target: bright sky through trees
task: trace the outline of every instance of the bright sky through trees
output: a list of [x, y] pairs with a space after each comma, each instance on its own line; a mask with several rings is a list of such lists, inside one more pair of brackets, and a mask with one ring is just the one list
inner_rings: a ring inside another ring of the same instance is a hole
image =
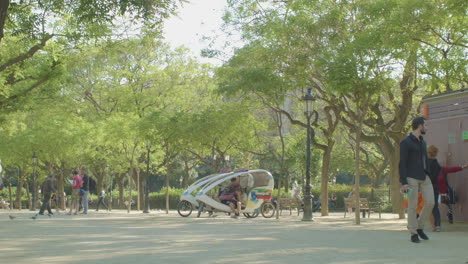
[[[200, 57], [200, 51], [208, 46], [209, 41], [201, 39], [205, 36], [213, 37], [222, 35], [221, 28], [223, 22], [222, 19], [223, 11], [226, 6], [226, 0], [191, 0], [178, 9], [178, 16], [173, 16], [168, 20], [164, 22], [164, 37], [173, 47], [182, 45], [185, 46], [191, 50], [195, 56]], [[200, 61], [209, 62], [216, 64], [221, 64], [221, 60], [204, 58]], [[221, 46], [225, 38], [221, 37], [217, 42], [217, 47]]]

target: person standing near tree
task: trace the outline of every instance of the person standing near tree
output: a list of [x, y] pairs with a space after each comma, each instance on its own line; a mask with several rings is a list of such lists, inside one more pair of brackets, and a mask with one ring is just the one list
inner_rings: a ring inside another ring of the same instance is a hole
[[83, 208], [83, 213], [81, 214], [86, 214], [88, 213], [89, 201], [89, 193], [94, 183], [94, 180], [86, 173], [86, 169], [81, 169], [80, 174], [82, 178], [83, 182], [83, 185], [81, 189], [82, 197], [82, 201], [80, 204]]
[[[427, 149], [426, 144], [423, 138], [427, 131], [426, 123], [424, 117], [416, 117], [412, 122], [412, 133], [400, 142], [400, 160], [399, 167], [400, 181], [402, 185], [401, 192], [408, 194], [408, 229], [410, 232], [410, 240], [415, 243], [420, 243], [419, 237], [425, 240], [429, 240], [428, 236], [423, 232], [425, 222], [429, 217], [434, 206], [434, 193], [431, 180], [429, 176], [429, 163], [427, 155]], [[418, 192], [421, 192], [425, 202], [419, 218], [417, 218], [416, 213], [418, 201]]]
[[73, 179], [71, 180], [72, 186], [72, 192], [71, 197], [70, 210], [68, 214], [69, 215], [71, 215], [73, 210], [74, 207], [75, 209], [75, 213], [73, 214], [77, 215], [78, 213], [78, 207], [79, 209], [78, 201], [80, 189], [82, 187], [83, 181], [79, 174], [77, 170], [74, 170], [73, 173]]

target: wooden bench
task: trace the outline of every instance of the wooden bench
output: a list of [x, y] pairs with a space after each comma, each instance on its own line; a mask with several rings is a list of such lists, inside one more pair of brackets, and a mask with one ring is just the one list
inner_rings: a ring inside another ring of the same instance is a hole
[[[369, 218], [372, 210], [378, 210], [379, 215], [379, 219], [381, 219], [381, 208], [382, 202], [371, 202], [366, 198], [360, 198], [360, 209], [363, 213], [363, 217], [365, 218], [365, 214], [367, 211], [368, 215], [368, 219]], [[355, 199], [352, 197], [350, 198], [344, 198], [345, 208], [344, 213], [344, 217], [346, 217], [346, 215], [348, 208], [352, 208], [355, 209], [356, 207], [356, 203]]]
[[[363, 214], [363, 218], [365, 218], [365, 214], [367, 210], [368, 213], [368, 218], [370, 214], [370, 209], [369, 202], [367, 198], [360, 198], [359, 204], [360, 210]], [[351, 198], [344, 198], [345, 209], [344, 212], [344, 217], [346, 217], [346, 213], [348, 212], [348, 208], [356, 209], [357, 205], [356, 203], [356, 199], [353, 197], [349, 197]]]
[[290, 215], [292, 215], [292, 209], [297, 209], [298, 215], [299, 215], [301, 210], [303, 210], [303, 208], [302, 201], [296, 198], [279, 198], [280, 210], [280, 215], [281, 215], [283, 208], [284, 210], [289, 209], [290, 211]]
[[9, 209], [10, 209], [9, 205], [11, 204], [2, 199], [1, 201], [0, 199], [0, 207], [4, 209], [4, 210]]

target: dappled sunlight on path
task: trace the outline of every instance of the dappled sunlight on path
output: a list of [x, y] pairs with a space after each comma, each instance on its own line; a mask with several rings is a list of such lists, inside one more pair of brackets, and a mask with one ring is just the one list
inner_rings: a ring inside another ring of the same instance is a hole
[[[432, 240], [416, 245], [409, 242], [409, 237], [405, 229], [405, 220], [401, 220], [390, 214], [363, 219], [360, 226], [355, 225], [352, 217], [343, 218], [343, 213], [334, 213], [326, 217], [315, 216], [315, 222], [302, 222], [300, 217], [286, 215], [278, 219], [267, 219], [260, 217], [253, 219], [242, 218], [234, 219], [222, 214], [214, 218], [204, 215], [200, 218], [193, 217], [183, 218], [172, 212], [167, 215], [158, 211], [147, 214], [120, 211], [92, 213], [88, 215], [43, 217], [33, 220], [29, 218], [33, 215], [26, 211], [0, 211], [0, 249], [1, 263], [126, 263], [306, 263], [413, 263], [458, 263], [465, 264], [468, 259], [466, 248], [468, 244], [468, 225], [456, 224], [446, 228], [447, 232], [436, 233], [428, 232]], [[17, 216], [16, 220], [9, 220], [8, 214]]]

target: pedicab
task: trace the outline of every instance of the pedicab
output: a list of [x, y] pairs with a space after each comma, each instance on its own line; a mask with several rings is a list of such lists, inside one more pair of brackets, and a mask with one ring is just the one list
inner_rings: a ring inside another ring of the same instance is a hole
[[198, 218], [206, 207], [209, 212], [218, 211], [228, 213], [232, 212], [230, 207], [222, 203], [221, 202], [218, 197], [224, 188], [228, 187], [232, 178], [236, 178], [238, 179], [242, 189], [242, 195], [241, 200], [242, 204], [241, 212], [248, 218], [255, 218], [261, 213], [263, 217], [268, 218], [274, 217], [275, 209], [275, 205], [271, 202], [274, 185], [274, 179], [270, 172], [260, 169], [248, 170], [240, 171], [214, 179], [214, 178], [204, 185], [202, 189], [197, 193], [195, 197], [198, 203]]
[[218, 179], [226, 177], [230, 175], [234, 174], [234, 172], [228, 172], [222, 173], [212, 174], [204, 177], [196, 181], [187, 188], [183, 193], [180, 198], [180, 202], [178, 204], [177, 209], [179, 214], [183, 217], [189, 217], [192, 212], [194, 208], [198, 210], [199, 204], [195, 197], [196, 193], [200, 190], [206, 185]]

